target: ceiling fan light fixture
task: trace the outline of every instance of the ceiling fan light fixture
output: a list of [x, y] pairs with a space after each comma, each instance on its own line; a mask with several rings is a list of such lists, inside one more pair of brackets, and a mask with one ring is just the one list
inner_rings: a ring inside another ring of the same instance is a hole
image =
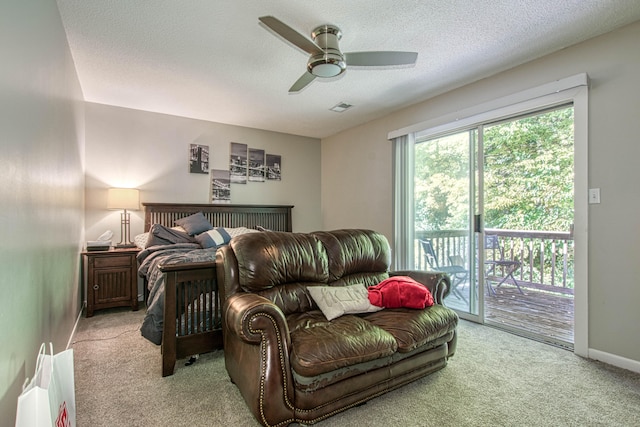
[[312, 54], [307, 64], [308, 71], [317, 77], [328, 78], [337, 76], [343, 73], [346, 69], [347, 65], [344, 56], [341, 52], [338, 43], [342, 35], [339, 29], [332, 25], [323, 25], [313, 30], [312, 35], [313, 40], [321, 50], [322, 53]]
[[311, 56], [306, 67], [310, 73], [318, 77], [328, 78], [337, 76], [343, 73], [346, 69], [347, 64], [342, 55], [331, 53], [325, 53]]

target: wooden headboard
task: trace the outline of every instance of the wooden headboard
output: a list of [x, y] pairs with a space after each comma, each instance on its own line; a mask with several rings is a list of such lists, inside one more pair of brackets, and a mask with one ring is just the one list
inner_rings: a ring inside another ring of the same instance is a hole
[[242, 227], [255, 228], [259, 226], [275, 231], [292, 231], [292, 219], [291, 215], [293, 206], [287, 205], [243, 205], [223, 204], [143, 203], [145, 214], [144, 232], [148, 232], [152, 224], [159, 224], [170, 227], [175, 225], [173, 221], [201, 211], [214, 227], [227, 227], [231, 228]]

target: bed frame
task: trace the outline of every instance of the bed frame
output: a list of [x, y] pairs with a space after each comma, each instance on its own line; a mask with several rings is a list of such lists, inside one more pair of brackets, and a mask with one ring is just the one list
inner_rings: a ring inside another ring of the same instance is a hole
[[[215, 261], [209, 262], [176, 264], [159, 266], [165, 277], [165, 293], [163, 334], [161, 347], [162, 353], [162, 377], [173, 375], [176, 360], [222, 348], [221, 307], [216, 281]], [[145, 220], [144, 231], [148, 232], [153, 223], [171, 227], [176, 220], [201, 211], [212, 225], [231, 228], [240, 227], [256, 228], [260, 226], [273, 231], [292, 231], [292, 218], [291, 213], [293, 206], [286, 205], [235, 205], [152, 203], [142, 203], [145, 211]], [[175, 321], [184, 315], [184, 322]]]

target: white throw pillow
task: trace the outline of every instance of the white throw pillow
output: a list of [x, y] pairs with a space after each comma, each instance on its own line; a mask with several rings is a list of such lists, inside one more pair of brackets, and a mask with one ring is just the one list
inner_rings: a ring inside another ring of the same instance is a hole
[[149, 233], [147, 232], [148, 233], [143, 233], [139, 234], [134, 237], [134, 242], [139, 249], [145, 249], [149, 237]]
[[228, 233], [231, 238], [244, 234], [248, 233], [252, 233], [259, 232], [259, 230], [249, 228], [245, 227], [238, 227], [234, 228], [225, 228], [224, 230]]
[[364, 284], [356, 284], [345, 286], [308, 286], [307, 289], [315, 302], [328, 320], [332, 320], [345, 314], [351, 314], [373, 312], [383, 309], [383, 307], [374, 306], [369, 302], [367, 289]]

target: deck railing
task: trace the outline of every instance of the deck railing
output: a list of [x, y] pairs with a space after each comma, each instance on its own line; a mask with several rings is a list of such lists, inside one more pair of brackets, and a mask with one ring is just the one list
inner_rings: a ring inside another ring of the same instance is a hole
[[[485, 229], [485, 235], [497, 235], [499, 243], [503, 250], [505, 259], [516, 260], [521, 263], [521, 267], [514, 272], [514, 276], [520, 286], [530, 288], [567, 294], [573, 294], [574, 284], [574, 247], [573, 234], [569, 232], [545, 231], [530, 231], [491, 229]], [[416, 231], [416, 267], [420, 269], [430, 269], [427, 260], [419, 240], [427, 239], [431, 241], [438, 263], [441, 267], [451, 265], [451, 257], [456, 255], [464, 259], [464, 267], [469, 269], [469, 241], [468, 232], [464, 230], [442, 230], [438, 231]], [[490, 251], [485, 255], [489, 259], [498, 255]], [[497, 269], [494, 273], [496, 277], [488, 277], [494, 279], [504, 272]], [[506, 283], [512, 281], [508, 279]]]

